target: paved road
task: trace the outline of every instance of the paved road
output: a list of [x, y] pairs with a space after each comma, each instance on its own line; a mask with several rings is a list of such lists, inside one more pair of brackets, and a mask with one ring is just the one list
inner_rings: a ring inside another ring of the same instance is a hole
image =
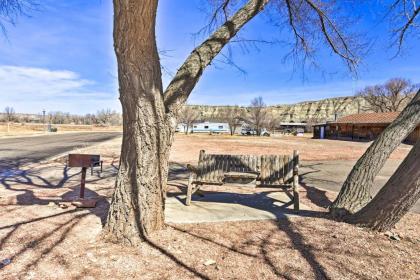
[[112, 139], [121, 135], [121, 132], [85, 132], [81, 133], [70, 133], [51, 135], [36, 136], [30, 137], [6, 138], [0, 139], [0, 169], [5, 167], [10, 164], [21, 164], [38, 162], [68, 151]]
[[[350, 161], [340, 160], [338, 161], [319, 161], [303, 162], [301, 166], [300, 174], [302, 174], [301, 180], [303, 187], [307, 186], [310, 190], [314, 187], [332, 191], [339, 192], [342, 185], [354, 165], [355, 161]], [[402, 161], [397, 160], [388, 160], [387, 162], [375, 179], [373, 189], [373, 195], [377, 193], [379, 190], [387, 181], [397, 168]], [[418, 201], [413, 207], [411, 211], [418, 213], [420, 213], [420, 201]]]

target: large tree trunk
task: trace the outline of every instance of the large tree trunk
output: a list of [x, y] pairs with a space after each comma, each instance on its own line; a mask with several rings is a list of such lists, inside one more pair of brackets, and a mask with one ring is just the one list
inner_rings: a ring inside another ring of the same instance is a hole
[[390, 230], [410, 209], [416, 203], [420, 197], [420, 140], [419, 140], [399, 167], [389, 180], [376, 196], [363, 208], [355, 214], [349, 217], [348, 221], [359, 225], [368, 227], [375, 230], [382, 231]]
[[330, 207], [330, 211], [333, 216], [337, 218], [341, 218], [347, 215], [355, 213], [365, 206], [371, 200], [371, 196], [370, 192], [374, 179], [391, 154], [400, 144], [416, 127], [420, 122], [420, 91], [418, 91], [414, 98], [400, 114], [379, 136], [371, 145], [357, 162], [348, 176], [342, 187], [338, 196]]
[[157, 5], [157, 0], [144, 0], [131, 6], [129, 1], [114, 0], [114, 42], [118, 65], [118, 72], [120, 92], [120, 99], [123, 110], [123, 138], [119, 170], [116, 181], [116, 187], [109, 211], [105, 231], [120, 242], [132, 245], [137, 243], [151, 232], [162, 228], [164, 224], [164, 207], [168, 167], [169, 148], [172, 142], [173, 128], [166, 119], [164, 106], [160, 64], [155, 39], [155, 21]]
[[155, 37], [155, 23], [158, 0], [114, 0], [114, 45], [118, 63], [118, 72], [120, 91], [120, 98], [123, 110], [123, 139], [119, 170], [116, 182], [116, 187], [110, 207], [104, 233], [118, 242], [134, 245], [146, 238], [150, 233], [163, 227], [169, 153], [176, 125], [176, 120], [182, 107], [207, 66], [237, 32], [250, 20], [263, 9], [270, 0], [250, 0], [204, 42], [194, 50], [180, 68], [164, 93], [162, 89], [161, 72]]

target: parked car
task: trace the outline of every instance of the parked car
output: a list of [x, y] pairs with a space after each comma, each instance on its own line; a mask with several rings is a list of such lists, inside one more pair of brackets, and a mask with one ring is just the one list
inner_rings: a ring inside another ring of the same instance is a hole
[[[241, 130], [241, 135], [257, 135], [257, 131], [255, 129], [248, 127], [243, 127]], [[270, 133], [264, 128], [265, 129], [262, 129], [260, 137], [261, 136], [270, 136]]]

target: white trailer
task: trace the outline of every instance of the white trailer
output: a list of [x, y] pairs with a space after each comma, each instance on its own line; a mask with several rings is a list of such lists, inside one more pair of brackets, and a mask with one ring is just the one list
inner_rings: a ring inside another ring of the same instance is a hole
[[226, 123], [204, 122], [202, 123], [195, 123], [193, 124], [191, 132], [194, 133], [230, 133], [229, 125], [230, 124]]

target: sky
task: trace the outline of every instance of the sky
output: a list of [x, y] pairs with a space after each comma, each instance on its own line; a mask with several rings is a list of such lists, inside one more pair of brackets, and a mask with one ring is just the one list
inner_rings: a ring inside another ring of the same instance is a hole
[[[20, 113], [39, 113], [43, 111], [60, 111], [81, 114], [92, 113], [105, 108], [122, 111], [118, 98], [117, 67], [112, 38], [112, 26], [113, 16], [112, 1], [100, 0], [74, 0], [60, 1], [47, 0], [39, 2], [37, 10], [19, 18], [15, 25], [6, 25], [7, 33], [0, 36], [0, 108], [10, 106]], [[254, 47], [249, 45], [245, 47], [235, 43], [223, 51], [224, 56], [230, 54], [235, 66], [227, 63], [221, 55], [206, 70], [187, 101], [191, 104], [226, 105], [248, 105], [253, 97], [262, 96], [267, 105], [286, 104], [332, 97], [353, 95], [365, 86], [381, 83], [393, 77], [407, 78], [420, 83], [420, 64], [419, 37], [408, 38], [400, 55], [394, 58], [397, 49], [390, 47], [389, 20], [383, 20], [384, 7], [374, 1], [369, 1], [375, 4], [352, 11], [361, 18], [354, 27], [369, 43], [369, 52], [362, 57], [362, 63], [356, 76], [350, 73], [342, 62], [323, 45], [319, 46], [318, 68], [307, 67], [304, 71], [290, 60], [283, 60], [289, 50], [290, 36], [280, 27], [270, 23], [270, 11], [260, 14], [250, 21], [240, 33], [241, 38], [282, 42], [273, 44], [258, 44]], [[203, 9], [205, 0], [160, 0], [156, 30], [158, 47], [161, 54], [164, 86], [168, 84], [173, 75], [192, 50], [205, 38], [205, 34], [196, 34], [208, 21], [207, 13]]]

